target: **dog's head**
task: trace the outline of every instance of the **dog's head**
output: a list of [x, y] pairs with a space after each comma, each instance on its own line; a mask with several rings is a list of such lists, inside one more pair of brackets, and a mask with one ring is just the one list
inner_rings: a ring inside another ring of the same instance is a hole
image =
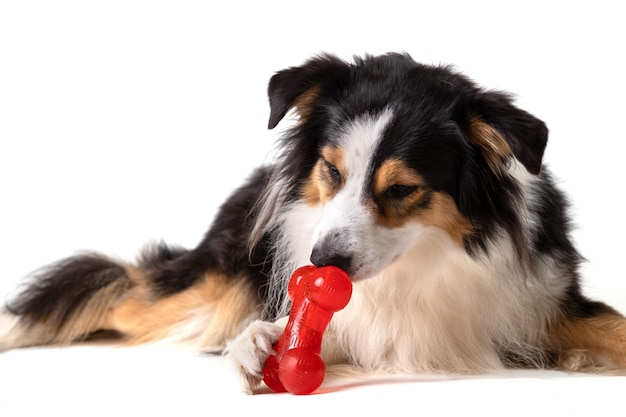
[[415, 245], [424, 230], [435, 228], [446, 233], [451, 240], [470, 253], [480, 250], [493, 235], [505, 231], [515, 245], [522, 245], [521, 223], [515, 203], [520, 188], [509, 172], [511, 164], [520, 164], [532, 175], [538, 175], [547, 138], [547, 129], [541, 121], [514, 106], [509, 96], [503, 93], [483, 90], [467, 78], [446, 67], [421, 65], [402, 53], [356, 59], [351, 64], [329, 55], [319, 56], [298, 67], [290, 68], [273, 75], [268, 88], [271, 111], [269, 127], [273, 129], [292, 108], [300, 119], [282, 140], [285, 153], [283, 171], [293, 186], [292, 197], [322, 208], [322, 215], [311, 242], [311, 261], [317, 265], [333, 264], [343, 268], [355, 279], [365, 278], [380, 271]]

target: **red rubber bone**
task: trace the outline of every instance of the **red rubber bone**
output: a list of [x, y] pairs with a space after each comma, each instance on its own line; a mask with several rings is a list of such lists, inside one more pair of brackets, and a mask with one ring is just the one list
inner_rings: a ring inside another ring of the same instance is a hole
[[297, 269], [291, 277], [288, 288], [288, 294], [293, 303], [289, 319], [284, 332], [273, 347], [275, 354], [268, 357], [263, 372], [265, 385], [277, 392], [289, 392], [293, 394], [310, 394], [322, 384], [326, 368], [320, 354], [323, 334], [333, 314], [346, 306], [352, 294], [352, 284], [347, 274], [342, 270], [333, 266], [326, 266], [318, 269], [314, 266], [305, 266]]

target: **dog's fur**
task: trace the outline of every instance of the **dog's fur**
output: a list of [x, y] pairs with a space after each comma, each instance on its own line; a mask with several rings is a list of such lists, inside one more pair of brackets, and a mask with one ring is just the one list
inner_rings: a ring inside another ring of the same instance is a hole
[[626, 321], [618, 312], [602, 303], [589, 300], [580, 291], [579, 265], [582, 259], [571, 241], [566, 201], [541, 161], [549, 132], [543, 122], [515, 107], [509, 94], [485, 90], [449, 67], [420, 65], [404, 54], [389, 54], [346, 62], [330, 55], [320, 55], [299, 66], [280, 71], [271, 78], [268, 89], [271, 111], [268, 128], [274, 128], [292, 109], [299, 119], [282, 137], [276, 163], [260, 168], [225, 202], [204, 239], [192, 251], [160, 244], [147, 247], [133, 265], [92, 253], [76, 255], [36, 272], [23, 292], [8, 303], [0, 321], [0, 350], [34, 345], [67, 344], [83, 340], [101, 331], [113, 331], [125, 342], [183, 341], [203, 350], [226, 351], [239, 368], [249, 392], [260, 383], [262, 366], [280, 333], [290, 306], [285, 287], [292, 271], [303, 264], [336, 265], [347, 271], [354, 283], [353, 298], [344, 310], [335, 314], [324, 339], [323, 356], [329, 364], [347, 363], [365, 371], [415, 373], [431, 372], [478, 373], [508, 367], [535, 367], [587, 371], [626, 369]]

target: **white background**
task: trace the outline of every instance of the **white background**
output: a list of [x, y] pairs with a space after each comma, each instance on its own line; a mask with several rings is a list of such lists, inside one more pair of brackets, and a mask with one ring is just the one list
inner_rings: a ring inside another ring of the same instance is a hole
[[624, 271], [623, 158], [626, 85], [624, 55], [626, 32], [621, 2], [388, 1], [260, 1], [256, 2], [158, 1], [22, 1], [0, 2], [0, 295], [9, 294], [20, 278], [37, 267], [81, 249], [93, 249], [130, 260], [146, 241], [158, 239], [191, 247], [201, 238], [220, 203], [258, 163], [268, 160], [277, 131], [267, 131], [266, 83], [273, 73], [325, 50], [346, 58], [365, 53], [408, 52], [419, 62], [453, 64], [484, 86], [515, 92], [520, 106], [545, 121], [552, 130], [545, 159], [571, 197], [577, 245], [586, 258], [584, 282], [588, 292], [626, 312], [626, 277]]

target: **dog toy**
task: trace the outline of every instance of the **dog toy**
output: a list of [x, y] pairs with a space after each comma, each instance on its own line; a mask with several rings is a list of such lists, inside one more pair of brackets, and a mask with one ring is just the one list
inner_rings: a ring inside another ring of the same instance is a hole
[[273, 347], [275, 354], [268, 357], [263, 371], [265, 385], [277, 392], [289, 392], [293, 394], [310, 394], [322, 384], [326, 368], [320, 354], [323, 334], [333, 314], [346, 306], [352, 294], [352, 284], [347, 274], [342, 270], [333, 266], [317, 268], [311, 265], [298, 268], [293, 274], [288, 285], [288, 294], [292, 302], [291, 312], [284, 332]]

